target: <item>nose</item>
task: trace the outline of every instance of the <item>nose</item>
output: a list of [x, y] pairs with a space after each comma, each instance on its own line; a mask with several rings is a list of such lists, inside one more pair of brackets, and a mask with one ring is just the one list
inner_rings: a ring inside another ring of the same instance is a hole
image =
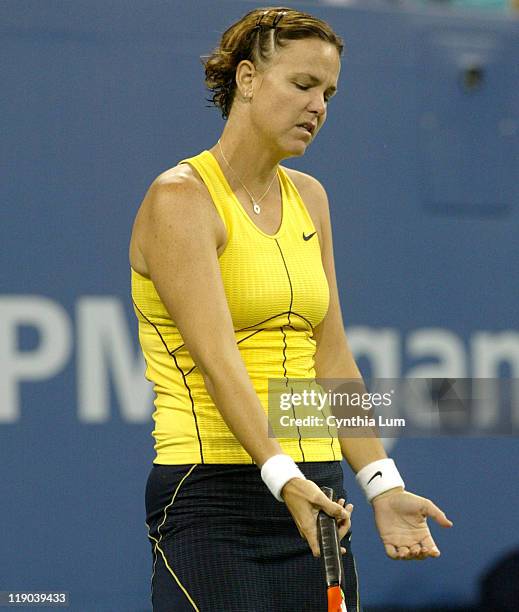
[[320, 117], [325, 115], [327, 107], [327, 104], [322, 93], [316, 91], [312, 97], [309, 103], [308, 110]]

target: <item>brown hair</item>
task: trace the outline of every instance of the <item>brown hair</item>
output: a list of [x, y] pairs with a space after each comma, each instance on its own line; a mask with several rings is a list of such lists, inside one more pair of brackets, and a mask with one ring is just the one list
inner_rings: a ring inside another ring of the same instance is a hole
[[258, 68], [266, 65], [278, 49], [287, 45], [289, 41], [313, 37], [319, 38], [336, 46], [339, 56], [343, 54], [344, 42], [331, 28], [327, 23], [307, 13], [284, 7], [267, 7], [252, 10], [229, 27], [223, 34], [219, 44], [210, 55], [201, 57], [205, 70], [205, 85], [213, 93], [212, 97], [207, 99], [213, 105], [220, 108], [224, 119], [228, 118], [232, 105], [236, 89], [235, 75], [238, 64], [244, 60], [251, 60]]

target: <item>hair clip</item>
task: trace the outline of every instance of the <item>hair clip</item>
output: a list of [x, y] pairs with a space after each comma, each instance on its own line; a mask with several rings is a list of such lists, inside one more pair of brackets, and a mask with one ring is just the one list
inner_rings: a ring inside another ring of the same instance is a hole
[[255, 27], [258, 27], [262, 25], [262, 23], [261, 23], [263, 19], [268, 13], [269, 11], [267, 10], [265, 11], [263, 11], [258, 17], [256, 21]]
[[275, 29], [283, 17], [286, 15], [287, 11], [282, 11], [278, 12], [271, 26], [271, 27]]
[[286, 15], [287, 11], [279, 11], [270, 25], [262, 22], [265, 16], [270, 12], [267, 10], [262, 13], [257, 19], [256, 24], [252, 29], [252, 31], [266, 29], [276, 29], [281, 19]]

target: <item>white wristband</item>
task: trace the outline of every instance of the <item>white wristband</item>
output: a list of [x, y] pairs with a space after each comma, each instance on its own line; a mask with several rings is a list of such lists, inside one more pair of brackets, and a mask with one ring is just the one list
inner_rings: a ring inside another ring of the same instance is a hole
[[281, 490], [286, 483], [293, 478], [307, 479], [290, 456], [283, 454], [279, 454], [271, 457], [264, 463], [261, 469], [261, 478], [277, 500], [283, 502], [281, 495]]
[[356, 480], [365, 493], [368, 502], [371, 502], [373, 498], [390, 489], [397, 487], [406, 487], [393, 460], [389, 458], [384, 458], [370, 463], [362, 468], [356, 475]]

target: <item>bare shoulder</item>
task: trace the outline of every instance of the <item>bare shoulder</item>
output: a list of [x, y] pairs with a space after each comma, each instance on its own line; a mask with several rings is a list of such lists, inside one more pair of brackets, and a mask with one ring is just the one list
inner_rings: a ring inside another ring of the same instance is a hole
[[162, 208], [165, 204], [166, 209], [181, 207], [187, 203], [191, 203], [191, 208], [195, 211], [204, 208], [211, 200], [209, 193], [205, 185], [197, 171], [189, 164], [183, 163], [167, 170], [157, 176], [151, 184], [143, 202], [143, 207], [154, 208]]
[[324, 187], [318, 179], [306, 173], [293, 169], [282, 166], [285, 171], [294, 184], [305, 204], [316, 226], [322, 227], [322, 222], [328, 215], [328, 210], [329, 206], [326, 191]]
[[130, 262], [133, 268], [146, 276], [148, 272], [144, 254], [146, 248], [152, 241], [158, 227], [169, 227], [172, 234], [179, 231], [183, 233], [206, 233], [208, 237], [213, 236], [218, 251], [226, 240], [225, 227], [214, 206], [208, 190], [197, 171], [189, 164], [183, 163], [164, 171], [155, 178], [149, 187], [135, 218], [130, 244]]
[[300, 194], [306, 202], [305, 196], [306, 196], [313, 201], [315, 200], [317, 205], [327, 205], [327, 196], [325, 188], [320, 181], [311, 175], [297, 170], [282, 166], [283, 170], [285, 170], [293, 182]]

